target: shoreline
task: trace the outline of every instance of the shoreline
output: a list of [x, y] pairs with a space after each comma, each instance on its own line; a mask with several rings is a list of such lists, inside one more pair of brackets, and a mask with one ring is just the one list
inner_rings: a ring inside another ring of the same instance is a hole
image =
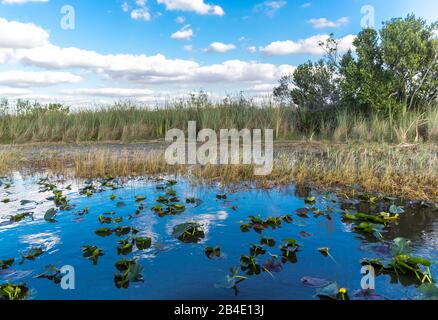
[[225, 185], [242, 181], [255, 182], [259, 188], [268, 188], [275, 185], [296, 184], [305, 184], [324, 189], [340, 188], [347, 191], [357, 184], [366, 192], [395, 196], [407, 199], [438, 202], [438, 144], [430, 144], [390, 145], [373, 143], [332, 143], [321, 141], [277, 141], [274, 146], [274, 169], [271, 175], [264, 177], [253, 176], [253, 165], [212, 165], [170, 166], [163, 160], [163, 154], [167, 144], [159, 140], [146, 142], [128, 143], [115, 142], [66, 144], [53, 143], [18, 145], [0, 145], [0, 175], [6, 175], [14, 171], [23, 172], [27, 174], [46, 171], [51, 174], [82, 178], [93, 178], [108, 175], [122, 177], [147, 176], [157, 174], [173, 174], [190, 177], [205, 181], [219, 182]]

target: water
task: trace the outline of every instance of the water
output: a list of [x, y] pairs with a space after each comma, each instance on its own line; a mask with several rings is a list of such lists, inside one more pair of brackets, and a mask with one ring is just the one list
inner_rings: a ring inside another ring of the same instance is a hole
[[[73, 210], [59, 212], [54, 224], [44, 220], [44, 213], [55, 205], [52, 200], [46, 200], [53, 192], [39, 193], [38, 177], [24, 178], [15, 173], [10, 187], [0, 186], [0, 200], [8, 198], [12, 202], [0, 204], [0, 260], [14, 257], [16, 262], [10, 269], [0, 271], [0, 282], [26, 283], [31, 290], [29, 299], [317, 299], [315, 288], [303, 286], [301, 278], [313, 277], [335, 281], [342, 287], [348, 288], [351, 297], [361, 286], [361, 259], [365, 257], [385, 257], [388, 253], [382, 245], [400, 236], [411, 240], [414, 254], [434, 261], [438, 261], [438, 212], [416, 206], [408, 208], [397, 224], [384, 234], [385, 241], [353, 231], [353, 224], [341, 221], [341, 203], [331, 194], [323, 194], [292, 186], [268, 190], [243, 187], [232, 193], [217, 186], [194, 185], [183, 179], [172, 187], [183, 204], [189, 196], [203, 200], [200, 204], [186, 204], [186, 211], [179, 215], [160, 217], [151, 210], [159, 196], [166, 192], [155, 187], [163, 182], [145, 179], [130, 180], [117, 190], [108, 189], [88, 197], [78, 193], [85, 181], [56, 181], [57, 188], [63, 189]], [[281, 271], [250, 276], [238, 285], [238, 292], [225, 286], [225, 278], [231, 267], [240, 265], [240, 256], [249, 254], [250, 244], [260, 244], [261, 236], [252, 230], [246, 233], [241, 232], [240, 223], [248, 221], [248, 216], [259, 216], [264, 219], [292, 213], [293, 222], [289, 224], [283, 222], [280, 228], [274, 230], [270, 228], [263, 230], [263, 236], [275, 238], [277, 244], [256, 260], [262, 265], [272, 257], [268, 253], [282, 255], [279, 247], [283, 239], [294, 238], [301, 244], [296, 263], [281, 264]], [[97, 215], [113, 211], [125, 220], [118, 225], [135, 227], [139, 232], [138, 236], [152, 237], [152, 248], [143, 251], [135, 250], [127, 258], [137, 258], [143, 269], [144, 282], [131, 282], [128, 289], [117, 289], [114, 282], [115, 263], [122, 258], [116, 252], [117, 241], [128, 237], [100, 237], [95, 234], [96, 228], [114, 227], [118, 224], [100, 225]], [[387, 275], [379, 275], [376, 280], [376, 293], [389, 299], [413, 299], [417, 297], [417, 284], [406, 280], [392, 279]], [[49, 280], [36, 278], [49, 265], [61, 266], [70, 265], [75, 269], [75, 290], [63, 290], [60, 285]], [[187, 222], [199, 222], [206, 236], [197, 244], [182, 243], [172, 235], [173, 226]], [[334, 211], [328, 215], [301, 217], [295, 214], [296, 210], [305, 207], [304, 198], [310, 195], [316, 196], [316, 206], [322, 210], [330, 208]], [[104, 250], [96, 265], [82, 256], [81, 246], [94, 245]], [[20, 254], [40, 245], [46, 253], [19, 266]], [[26, 219], [18, 223], [9, 223], [9, 215], [29, 211], [34, 211], [34, 220]], [[222, 256], [218, 259], [209, 260], [203, 250], [207, 247], [220, 246]], [[134, 214], [140, 204], [134, 198], [139, 195], [146, 196], [145, 209], [139, 216]], [[317, 251], [321, 247], [329, 247], [331, 257], [326, 257]], [[218, 200], [216, 195], [227, 192], [227, 200]], [[432, 276], [438, 277], [438, 268], [431, 266]], [[88, 207], [89, 213], [81, 216], [76, 213]], [[38, 202], [22, 205], [20, 201], [25, 199]], [[116, 200], [110, 200], [112, 193], [116, 196]], [[71, 184], [71, 190], [64, 189]]]

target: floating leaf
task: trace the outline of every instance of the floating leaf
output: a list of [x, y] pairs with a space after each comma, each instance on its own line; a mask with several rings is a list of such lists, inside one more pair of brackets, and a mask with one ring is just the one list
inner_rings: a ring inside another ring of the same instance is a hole
[[36, 259], [38, 257], [44, 253], [44, 251], [43, 249], [38, 247], [39, 248], [31, 248], [27, 253], [23, 254], [22, 253], [22, 257], [23, 261], [22, 260], [21, 265], [23, 262], [24, 260], [28, 260], [32, 261]]
[[316, 198], [314, 197], [309, 197], [307, 198], [303, 201], [307, 204], [308, 204], [312, 205], [315, 204], [316, 200]]
[[198, 242], [205, 237], [204, 231], [203, 231], [201, 227], [198, 223], [191, 222], [187, 223], [186, 223], [175, 226], [173, 230], [173, 236], [185, 243], [196, 243]]
[[9, 258], [11, 259], [1, 260], [0, 261], [0, 268], [1, 270], [5, 270], [12, 266], [14, 264], [15, 260], [14, 258]]
[[141, 250], [145, 250], [150, 248], [152, 244], [152, 239], [148, 237], [137, 237], [133, 239], [133, 240], [137, 248], [137, 249]]
[[29, 290], [26, 285], [27, 284], [20, 284], [16, 285], [8, 283], [0, 285], [0, 295], [3, 299], [10, 300], [21, 300], [25, 298], [26, 298], [27, 294], [28, 294]]
[[111, 229], [107, 228], [100, 228], [95, 231], [95, 234], [102, 237], [106, 237], [112, 235], [113, 231]]
[[33, 221], [33, 212], [26, 212], [24, 213], [17, 214], [15, 215], [10, 217], [10, 222], [14, 222], [16, 223], [20, 222], [25, 219], [28, 218], [32, 218]]
[[250, 275], [256, 274], [257, 275], [261, 273], [261, 268], [259, 264], [257, 264], [256, 257], [253, 256], [241, 255], [240, 263], [242, 270], [243, 271], [247, 271], [247, 274]]
[[83, 257], [87, 258], [92, 260], [94, 265], [97, 265], [99, 257], [104, 255], [103, 250], [102, 250], [95, 246], [91, 246], [87, 245], [88, 246], [82, 246], [81, 248], [83, 253]]
[[55, 222], [55, 217], [57, 214], [57, 210], [53, 208], [52, 208], [48, 210], [47, 210], [44, 216], [44, 220], [50, 222]]
[[122, 255], [126, 255], [132, 252], [133, 248], [133, 244], [131, 240], [127, 239], [123, 240], [118, 241], [117, 252], [117, 254]]
[[223, 200], [227, 199], [227, 195], [225, 194], [220, 194], [216, 195], [216, 198], [219, 200]]
[[393, 205], [392, 204], [389, 210], [390, 213], [395, 215], [396, 214], [403, 214], [405, 212], [403, 208], [404, 207]]
[[307, 276], [302, 278], [301, 281], [305, 286], [316, 288], [326, 287], [334, 282], [326, 279], [311, 277]]
[[147, 197], [141, 196], [137, 196], [135, 197], [136, 201], [137, 202], [141, 202], [147, 199], [145, 198]]
[[267, 251], [260, 246], [252, 244], [250, 248], [250, 252], [251, 256], [255, 256], [256, 257], [260, 255], [264, 255], [266, 252]]
[[263, 237], [261, 239], [261, 244], [264, 245], [271, 247], [274, 247], [276, 243], [274, 239], [273, 238], [269, 238]]
[[282, 271], [283, 269], [282, 264], [277, 261], [277, 259], [273, 258], [272, 258], [268, 260], [263, 264], [263, 268], [269, 272], [273, 272], [278, 273]]
[[209, 259], [218, 258], [221, 256], [221, 251], [220, 247], [216, 246], [218, 247], [209, 247], [205, 248], [205, 253], [206, 255]]
[[322, 255], [326, 256], [326, 257], [330, 255], [330, 249], [327, 247], [320, 247], [322, 248], [318, 248], [318, 250]]

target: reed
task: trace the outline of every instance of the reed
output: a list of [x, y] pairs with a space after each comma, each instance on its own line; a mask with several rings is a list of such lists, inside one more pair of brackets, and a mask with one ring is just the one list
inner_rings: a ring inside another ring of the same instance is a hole
[[165, 162], [162, 149], [158, 148], [151, 149], [143, 148], [128, 149], [123, 147], [117, 148], [110, 148], [100, 145], [91, 148], [70, 150], [66, 147], [51, 151], [50, 147], [45, 148], [26, 147], [4, 149], [0, 151], [0, 174], [8, 174], [15, 170], [32, 173], [39, 171], [47, 171], [51, 173], [81, 178], [92, 178], [109, 175], [121, 177], [144, 176], [162, 174], [170, 174], [183, 175], [200, 181], [215, 182], [226, 184], [239, 183], [243, 181], [253, 182], [263, 187], [292, 183], [309, 184], [325, 188], [342, 188], [348, 190], [354, 185], [360, 185], [364, 190], [413, 199], [438, 201], [438, 147], [434, 145], [422, 144], [415, 145], [357, 144], [294, 143], [277, 145], [272, 175], [262, 177], [253, 176], [253, 166], [244, 165], [204, 166], [197, 165], [189, 166], [170, 166]]
[[188, 121], [196, 121], [199, 128], [207, 128], [218, 130], [223, 128], [274, 129], [276, 140], [327, 140], [343, 142], [348, 141], [363, 141], [397, 143], [418, 142], [438, 142], [438, 107], [432, 107], [426, 112], [419, 113], [412, 111], [396, 118], [392, 122], [376, 115], [366, 116], [345, 111], [317, 113], [299, 110], [292, 106], [280, 106], [270, 103], [262, 105], [243, 101], [233, 101], [226, 103], [214, 103], [205, 100], [201, 103], [173, 104], [167, 106], [153, 108], [139, 107], [128, 103], [115, 105], [111, 107], [68, 112], [56, 110], [30, 111], [23, 113], [8, 113], [0, 114], [0, 144], [20, 144], [40, 142], [61, 142], [68, 143], [117, 141], [124, 142], [147, 141], [164, 138], [166, 131], [173, 128], [186, 129]]

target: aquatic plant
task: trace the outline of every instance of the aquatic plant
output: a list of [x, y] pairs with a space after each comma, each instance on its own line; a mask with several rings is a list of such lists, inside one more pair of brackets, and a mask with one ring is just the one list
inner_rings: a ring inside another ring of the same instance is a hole
[[193, 222], [188, 222], [190, 223], [185, 223], [178, 225], [173, 228], [173, 233], [171, 234], [179, 240], [185, 243], [196, 243], [198, 242], [205, 237], [205, 234], [201, 227], [202, 226], [197, 223]]
[[255, 256], [249, 255], [241, 255], [240, 262], [240, 264], [242, 271], [246, 271], [248, 276], [249, 275], [259, 275], [261, 272], [261, 266], [257, 263], [256, 258]]
[[5, 260], [0, 260], [0, 270], [4, 270], [9, 268], [10, 267], [14, 264], [15, 260], [14, 258], [10, 258]]
[[412, 250], [409, 241], [400, 237], [393, 240], [391, 247], [392, 258], [388, 260], [378, 259], [362, 259], [362, 265], [370, 265], [377, 269], [377, 273], [389, 274], [393, 274], [398, 277], [401, 275], [412, 277], [421, 283], [433, 283], [434, 281], [431, 274], [430, 269], [432, 262], [424, 258], [412, 256], [411, 254]]
[[47, 279], [57, 284], [61, 283], [62, 277], [61, 270], [55, 266], [53, 265], [47, 265], [44, 272], [36, 276], [37, 279]]
[[4, 284], [0, 284], [0, 297], [7, 300], [21, 300], [25, 298], [28, 294], [29, 290], [26, 284], [20, 284], [16, 285], [8, 283]]
[[206, 247], [204, 251], [206, 255], [209, 259], [218, 258], [221, 256], [221, 248], [217, 246], [215, 247]]
[[99, 257], [103, 256], [104, 254], [103, 250], [98, 248], [97, 246], [93, 246], [87, 245], [81, 247], [83, 253], [83, 257], [88, 259], [92, 260], [94, 265], [97, 265]]
[[133, 241], [129, 239], [124, 239], [126, 240], [122, 240], [118, 241], [117, 252], [118, 255], [126, 255], [132, 252], [133, 248]]
[[20, 222], [25, 219], [30, 218], [33, 220], [34, 219], [33, 214], [33, 212], [22, 212], [24, 213], [15, 214], [17, 215], [10, 216], [10, 222], [16, 222], [14, 223]]
[[44, 220], [49, 222], [53, 223], [55, 222], [55, 218], [57, 214], [57, 210], [53, 208], [52, 208], [48, 210], [47, 210], [44, 216]]
[[26, 253], [21, 254], [22, 259], [19, 264], [23, 264], [24, 262], [24, 260], [28, 260], [32, 261], [36, 259], [37, 257], [41, 256], [44, 252], [44, 250], [40, 247], [35, 247], [37, 248], [33, 248], [29, 249]]
[[137, 260], [127, 260], [123, 259], [115, 263], [117, 270], [121, 272], [114, 275], [114, 281], [116, 288], [121, 288], [128, 289], [130, 282], [143, 282], [143, 277], [142, 273], [144, 269], [139, 265]]

